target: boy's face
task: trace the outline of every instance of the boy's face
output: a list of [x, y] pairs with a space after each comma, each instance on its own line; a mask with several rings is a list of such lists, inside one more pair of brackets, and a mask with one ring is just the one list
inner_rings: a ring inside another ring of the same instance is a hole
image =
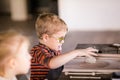
[[46, 45], [50, 48], [54, 50], [58, 50], [56, 51], [61, 50], [62, 50], [62, 44], [64, 43], [64, 39], [67, 32], [63, 30], [58, 32], [57, 33], [50, 36], [49, 37], [47, 41], [47, 44]]

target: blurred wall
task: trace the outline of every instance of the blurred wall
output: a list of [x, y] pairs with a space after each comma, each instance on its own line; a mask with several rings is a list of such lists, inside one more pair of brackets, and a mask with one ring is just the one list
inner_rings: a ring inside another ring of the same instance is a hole
[[58, 0], [58, 10], [59, 16], [65, 20], [69, 27], [69, 30], [72, 31], [76, 30], [83, 31], [120, 31], [120, 0]]

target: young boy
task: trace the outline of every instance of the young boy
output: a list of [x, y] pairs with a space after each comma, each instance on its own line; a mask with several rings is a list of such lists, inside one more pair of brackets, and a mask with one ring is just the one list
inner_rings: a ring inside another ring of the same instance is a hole
[[28, 51], [29, 44], [29, 40], [27, 39], [28, 38], [20, 34], [15, 31], [8, 31], [6, 32], [1, 32], [0, 35], [0, 80], [16, 80], [16, 77], [14, 77], [18, 74], [26, 74], [30, 68], [30, 63], [31, 57]]
[[66, 23], [56, 15], [51, 13], [46, 13], [39, 15], [36, 21], [36, 25], [35, 25], [38, 38], [39, 38], [39, 44], [34, 46], [31, 50], [32, 59], [31, 72], [31, 80], [46, 80], [44, 79], [51, 80], [57, 80], [59, 77], [63, 69], [63, 65], [68, 62], [74, 58], [78, 56], [92, 56], [90, 55], [96, 56], [96, 54], [92, 52], [97, 51], [97, 50], [92, 48], [82, 49], [75, 50], [67, 53], [61, 54], [62, 46], [63, 42], [64, 44], [64, 39], [66, 34], [68, 30]]

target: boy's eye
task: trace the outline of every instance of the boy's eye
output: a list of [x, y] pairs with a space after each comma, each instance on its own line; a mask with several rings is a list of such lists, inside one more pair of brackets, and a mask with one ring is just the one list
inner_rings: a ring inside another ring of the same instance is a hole
[[60, 43], [65, 39], [64, 37], [61, 37], [59, 38], [58, 39]]
[[55, 37], [56, 41], [57, 39], [60, 44], [64, 39], [65, 41], [65, 37], [64, 36], [60, 37], [52, 36], [54, 39]]

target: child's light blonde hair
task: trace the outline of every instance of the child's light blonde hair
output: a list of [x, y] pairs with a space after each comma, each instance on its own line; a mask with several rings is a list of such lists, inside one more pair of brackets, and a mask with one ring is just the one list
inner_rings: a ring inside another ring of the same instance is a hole
[[10, 31], [1, 32], [0, 35], [0, 76], [4, 76], [5, 72], [5, 67], [7, 63], [6, 61], [8, 61], [10, 57], [11, 58], [16, 57], [17, 53], [17, 52], [21, 46], [21, 44], [26, 43], [27, 43], [29, 47], [29, 42], [28, 38], [19, 33], [14, 30], [8, 30]]
[[68, 29], [66, 23], [60, 18], [56, 15], [52, 13], [42, 13], [44, 14], [40, 14], [38, 17], [36, 21], [36, 26], [35, 24], [37, 35], [39, 38], [42, 38], [42, 35], [45, 34], [52, 35], [58, 32], [59, 31], [63, 30], [67, 31]]

